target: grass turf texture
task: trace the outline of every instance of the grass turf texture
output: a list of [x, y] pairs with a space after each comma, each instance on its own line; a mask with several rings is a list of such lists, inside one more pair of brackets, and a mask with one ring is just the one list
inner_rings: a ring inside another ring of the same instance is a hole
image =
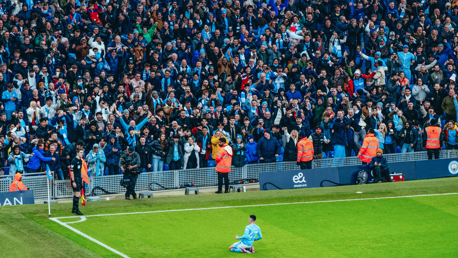
[[[242, 235], [250, 214], [257, 215], [264, 239], [255, 243], [257, 254], [266, 257], [440, 257], [458, 257], [457, 237], [458, 195], [342, 202], [286, 205], [223, 209], [98, 217], [90, 217], [84, 222], [69, 225], [131, 257], [162, 257], [166, 256], [183, 257], [231, 257], [242, 254], [228, 252], [227, 247], [235, 242], [235, 234]], [[125, 201], [125, 200], [89, 203], [81, 209], [86, 215], [161, 210], [312, 201], [379, 197], [458, 192], [458, 178], [439, 179], [370, 185], [239, 193], [234, 194], [173, 197]], [[25, 205], [24, 206], [2, 207], [0, 211], [0, 234], [4, 257], [118, 257], [112, 252], [47, 219], [47, 205]], [[69, 203], [52, 205], [53, 217], [71, 216]], [[355, 194], [360, 190], [364, 194]]]

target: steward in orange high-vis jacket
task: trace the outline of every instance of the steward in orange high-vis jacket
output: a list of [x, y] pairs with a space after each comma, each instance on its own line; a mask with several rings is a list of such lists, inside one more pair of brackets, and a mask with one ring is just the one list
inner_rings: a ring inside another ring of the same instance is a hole
[[228, 173], [230, 172], [231, 168], [232, 159], [233, 153], [232, 148], [227, 144], [227, 140], [226, 139], [221, 137], [219, 140], [219, 145], [220, 147], [218, 152], [215, 157], [216, 167], [215, 169], [218, 173], [218, 191], [214, 192], [216, 193], [222, 193], [222, 187], [223, 179], [224, 177], [225, 185], [225, 193], [229, 193], [229, 182]]
[[15, 174], [15, 178], [11, 185], [10, 184], [9, 190], [10, 192], [17, 191], [26, 191], [29, 189], [23, 184], [22, 180], [22, 176], [19, 172]]
[[374, 129], [370, 128], [367, 135], [366, 136], [363, 141], [363, 145], [361, 147], [357, 156], [358, 156], [363, 163], [370, 163], [373, 157], [375, 157], [377, 153], [377, 151], [379, 147], [379, 143], [378, 139], [374, 136]]
[[433, 153], [435, 157], [435, 159], [439, 159], [439, 152], [441, 148], [442, 144], [441, 136], [442, 137], [441, 131], [442, 133], [441, 127], [440, 127], [436, 124], [439, 122], [435, 119], [431, 119], [430, 124], [429, 126], [425, 128], [425, 131], [426, 143], [425, 147], [427, 151], [428, 158], [430, 161], [433, 157]]
[[312, 162], [314, 153], [313, 142], [309, 139], [307, 137], [303, 137], [297, 144], [297, 151], [298, 149], [297, 158], [297, 165], [299, 165], [301, 169], [311, 169], [312, 167]]

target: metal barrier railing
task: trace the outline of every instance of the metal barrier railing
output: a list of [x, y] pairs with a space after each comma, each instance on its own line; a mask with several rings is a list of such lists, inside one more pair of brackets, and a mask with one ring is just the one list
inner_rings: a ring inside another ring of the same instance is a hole
[[[137, 180], [136, 191], [142, 191], [180, 188], [192, 183], [196, 186], [212, 186], [217, 185], [218, 177], [214, 167], [193, 169], [171, 171], [153, 172], [146, 172], [139, 175]], [[245, 179], [259, 179], [259, 174], [263, 173], [294, 170], [300, 169], [295, 162], [274, 162], [272, 163], [248, 164], [242, 167], [232, 167], [229, 177], [230, 182]], [[110, 175], [90, 179], [90, 184], [84, 188], [88, 196], [95, 187], [100, 187], [109, 192], [114, 193], [123, 193], [127, 190], [119, 184], [124, 175]], [[23, 182], [29, 189], [34, 190], [35, 201], [47, 200], [47, 195], [46, 174], [43, 172], [41, 173], [26, 174], [23, 178]], [[363, 165], [358, 157], [348, 157], [346, 158], [332, 158], [316, 160], [312, 160], [312, 168], [329, 168], [333, 167]], [[384, 155], [388, 163], [405, 162], [414, 161], [427, 160], [427, 151], [420, 152], [387, 154]], [[53, 198], [66, 198], [74, 196], [69, 180], [54, 180], [52, 183], [52, 194]], [[0, 176], [0, 192], [7, 192], [14, 179], [14, 175]], [[458, 150], [444, 150], [440, 152], [440, 159], [454, 158], [458, 158]], [[95, 194], [101, 194], [101, 191], [95, 190]]]

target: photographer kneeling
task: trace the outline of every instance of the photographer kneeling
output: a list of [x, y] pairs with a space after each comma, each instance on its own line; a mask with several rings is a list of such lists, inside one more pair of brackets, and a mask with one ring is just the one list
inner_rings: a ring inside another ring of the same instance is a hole
[[370, 168], [373, 173], [374, 181], [373, 179], [374, 184], [376, 182], [380, 183], [385, 181], [384, 180], [385, 178], [387, 182], [392, 182], [392, 181], [387, 163], [387, 161], [385, 157], [383, 157], [383, 150], [381, 149], [377, 149], [376, 157], [373, 157], [369, 165]]
[[123, 153], [120, 159], [119, 165], [123, 173], [123, 185], [126, 189], [125, 199], [130, 201], [130, 195], [132, 195], [134, 199], [138, 199], [135, 192], [135, 188], [138, 175], [140, 172], [140, 157], [138, 153], [136, 153], [134, 147], [129, 146], [128, 151]]

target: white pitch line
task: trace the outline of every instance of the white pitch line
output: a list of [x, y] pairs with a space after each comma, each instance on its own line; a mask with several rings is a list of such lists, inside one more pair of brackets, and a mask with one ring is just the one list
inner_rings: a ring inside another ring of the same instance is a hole
[[118, 251], [99, 241], [76, 229], [58, 220], [60, 219], [56, 218], [50, 218], [50, 219], [63, 226], [80, 235], [88, 239], [105, 248], [125, 258], [129, 258], [130, 257]]
[[[302, 202], [282, 203], [264, 204], [252, 205], [230, 206], [217, 207], [197, 208], [170, 210], [147, 211], [141, 212], [120, 213], [112, 214], [106, 214], [86, 215], [83, 217], [99, 217], [108, 216], [131, 215], [143, 214], [156, 213], [175, 212], [190, 211], [211, 210], [220, 209], [241, 208], [254, 207], [271, 206], [288, 205], [307, 204], [324, 203], [345, 202], [356, 201], [377, 200], [390, 199], [407, 198], [424, 197], [437, 196], [454, 195], [458, 195], [458, 193], [443, 193], [441, 194], [430, 194], [418, 195], [398, 196], [386, 197], [366, 198], [352, 199], [330, 200], [316, 201]], [[54, 220], [58, 219], [75, 218], [79, 218], [79, 216], [70, 216], [66, 217], [60, 217], [54, 218]]]
[[82, 222], [86, 221], [86, 217], [85, 216], [81, 216], [80, 219], [81, 220], [69, 222], [65, 222], [65, 224], [69, 224]]

